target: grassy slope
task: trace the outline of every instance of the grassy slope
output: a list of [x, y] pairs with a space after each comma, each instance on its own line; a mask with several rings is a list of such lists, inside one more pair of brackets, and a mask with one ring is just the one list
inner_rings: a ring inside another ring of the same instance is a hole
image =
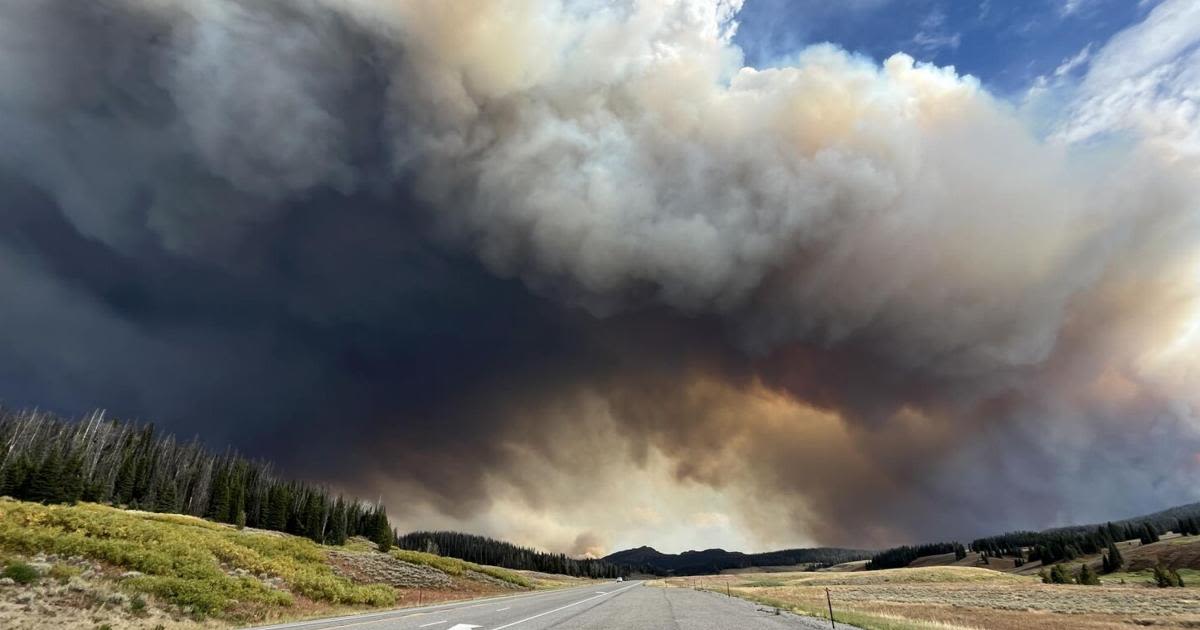
[[467, 562], [459, 559], [446, 557], [427, 553], [407, 550], [393, 549], [390, 553], [395, 558], [413, 564], [433, 567], [449, 575], [460, 576], [473, 572], [482, 574], [522, 588], [531, 588], [535, 586], [533, 582], [516, 572], [509, 570]]
[[[306, 612], [353, 607], [388, 607], [397, 603], [397, 589], [383, 584], [358, 584], [336, 574], [328, 561], [325, 547], [303, 538], [270, 532], [243, 531], [194, 517], [127, 511], [99, 505], [49, 506], [0, 498], [0, 555], [10, 558], [40, 554], [85, 558], [113, 568], [112, 579], [129, 570], [140, 573], [119, 578], [119, 589], [134, 594], [145, 594], [196, 617], [211, 616], [237, 622], [281, 617], [301, 600]], [[452, 576], [469, 576], [473, 571], [521, 587], [531, 587], [530, 580], [514, 572], [432, 555], [393, 550], [394, 557], [419, 565], [431, 566]], [[357, 551], [351, 546], [342, 551]]]

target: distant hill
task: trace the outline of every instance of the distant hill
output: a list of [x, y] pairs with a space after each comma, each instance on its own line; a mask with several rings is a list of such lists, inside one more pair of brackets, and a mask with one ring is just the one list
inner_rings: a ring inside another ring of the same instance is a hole
[[[1200, 569], [1200, 503], [1192, 503], [1130, 518], [1101, 523], [1064, 526], [1037, 531], [1018, 531], [975, 539], [964, 552], [958, 543], [941, 543], [929, 545], [899, 547], [878, 552], [866, 568], [923, 567], [952, 565], [981, 567], [995, 570], [1031, 574], [1048, 565], [1066, 562], [1085, 562], [1102, 569], [1102, 558], [1109, 544], [1113, 542], [1124, 557], [1124, 566], [1139, 571], [1160, 562], [1172, 568]], [[952, 544], [960, 548], [958, 553], [948, 553], [946, 547]]]
[[571, 558], [563, 554], [546, 553], [481, 536], [457, 532], [441, 531], [422, 531], [407, 534], [396, 538], [396, 545], [404, 549], [428, 552], [478, 563], [516, 569], [594, 578], [614, 578], [638, 571], [639, 567], [627, 566], [601, 560]]
[[864, 550], [833, 548], [793, 549], [752, 554], [720, 549], [711, 549], [699, 551], [688, 551], [678, 554], [664, 554], [651, 547], [645, 546], [617, 552], [603, 558], [606, 562], [635, 567], [643, 567], [646, 572], [664, 575], [701, 575], [718, 573], [723, 570], [775, 566], [814, 565], [824, 566], [870, 558], [873, 552]]

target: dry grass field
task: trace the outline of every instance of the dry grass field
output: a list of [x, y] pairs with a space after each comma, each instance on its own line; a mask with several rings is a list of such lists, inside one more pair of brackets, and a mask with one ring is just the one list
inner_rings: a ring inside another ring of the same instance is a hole
[[[870, 630], [922, 630], [927, 628], [1009, 630], [1024, 630], [1033, 628], [1099, 630], [1145, 627], [1165, 629], [1200, 628], [1200, 588], [1160, 589], [1147, 585], [1148, 576], [1140, 573], [1127, 573], [1111, 576], [1103, 586], [1046, 585], [1036, 578], [977, 568], [944, 566], [847, 573], [808, 572], [800, 573], [771, 573], [667, 579], [667, 586], [705, 588], [750, 599], [768, 605], [826, 618], [826, 587], [832, 595], [836, 619]], [[1184, 572], [1191, 584], [1200, 585], [1200, 574]]]

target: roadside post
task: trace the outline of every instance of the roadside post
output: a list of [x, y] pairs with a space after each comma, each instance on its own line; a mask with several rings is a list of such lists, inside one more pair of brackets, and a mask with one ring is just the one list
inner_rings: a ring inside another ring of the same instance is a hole
[[829, 612], [832, 629], [836, 630], [836, 623], [834, 617], [831, 600], [830, 590], [827, 586], [826, 591], [827, 597], [827, 601]]

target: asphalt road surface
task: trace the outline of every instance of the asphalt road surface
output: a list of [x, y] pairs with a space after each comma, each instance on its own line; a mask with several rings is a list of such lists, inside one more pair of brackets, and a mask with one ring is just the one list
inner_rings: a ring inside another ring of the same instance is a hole
[[[357, 630], [507, 630], [666, 630], [829, 629], [829, 622], [785, 613], [779, 615], [744, 600], [686, 588], [664, 588], [645, 586], [640, 581], [597, 583], [583, 587], [434, 606], [269, 626], [258, 630], [335, 630], [346, 628]], [[838, 628], [852, 629], [849, 625], [838, 624]]]

